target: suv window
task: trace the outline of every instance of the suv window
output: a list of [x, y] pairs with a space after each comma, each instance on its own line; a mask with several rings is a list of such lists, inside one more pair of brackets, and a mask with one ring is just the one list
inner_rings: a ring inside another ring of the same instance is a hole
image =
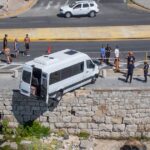
[[95, 5], [92, 3], [90, 3], [90, 6], [93, 7]]
[[88, 8], [89, 6], [89, 4], [83, 4], [83, 8]]
[[79, 4], [75, 6], [74, 9], [78, 9], [81, 8], [81, 4]]

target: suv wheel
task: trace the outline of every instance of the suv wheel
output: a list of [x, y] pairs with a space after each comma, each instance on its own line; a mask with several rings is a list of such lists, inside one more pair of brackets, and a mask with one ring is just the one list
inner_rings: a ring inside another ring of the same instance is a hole
[[66, 18], [70, 18], [71, 17], [71, 13], [70, 12], [66, 12], [65, 16]]
[[96, 15], [97, 14], [93, 11], [92, 10], [89, 14], [90, 17], [95, 17]]

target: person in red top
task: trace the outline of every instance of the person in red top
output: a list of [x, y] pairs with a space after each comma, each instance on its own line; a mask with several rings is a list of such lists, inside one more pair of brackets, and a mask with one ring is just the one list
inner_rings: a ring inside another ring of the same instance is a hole
[[30, 39], [28, 34], [27, 33], [25, 39], [24, 37], [25, 50], [25, 54], [28, 56], [30, 56], [29, 52], [30, 48]]

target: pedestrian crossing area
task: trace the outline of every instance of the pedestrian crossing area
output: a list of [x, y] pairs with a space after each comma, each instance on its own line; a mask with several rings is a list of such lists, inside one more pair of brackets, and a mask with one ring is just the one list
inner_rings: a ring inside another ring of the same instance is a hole
[[[0, 66], [0, 70], [18, 70], [19, 73], [20, 71], [21, 73], [22, 69], [24, 62], [14, 62], [10, 64], [2, 63], [1, 61]], [[98, 59], [97, 61], [96, 59], [97, 63], [96, 63], [99, 67], [99, 69], [111, 69], [115, 66], [113, 66], [113, 61], [110, 61], [110, 65], [108, 65], [104, 63], [100, 64]], [[144, 60], [143, 61], [139, 61], [135, 63], [135, 67], [139, 68], [143, 68], [143, 64]], [[120, 62], [120, 68], [126, 68], [126, 62]]]

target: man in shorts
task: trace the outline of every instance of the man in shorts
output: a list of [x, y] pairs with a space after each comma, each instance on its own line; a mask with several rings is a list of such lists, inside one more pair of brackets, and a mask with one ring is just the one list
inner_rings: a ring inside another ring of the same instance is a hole
[[26, 37], [24, 39], [25, 48], [25, 52], [26, 56], [30, 56], [29, 52], [30, 48], [30, 39], [28, 34], [26, 34]]

